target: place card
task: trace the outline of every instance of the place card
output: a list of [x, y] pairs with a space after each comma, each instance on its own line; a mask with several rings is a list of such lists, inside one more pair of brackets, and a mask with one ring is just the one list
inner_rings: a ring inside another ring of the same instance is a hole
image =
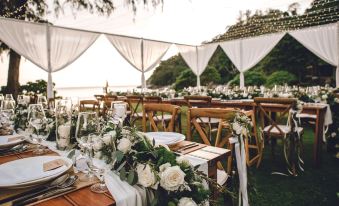
[[65, 165], [65, 164], [64, 160], [60, 159], [55, 159], [57, 160], [54, 160], [47, 162], [43, 164], [43, 170], [44, 172], [56, 169], [64, 165]]

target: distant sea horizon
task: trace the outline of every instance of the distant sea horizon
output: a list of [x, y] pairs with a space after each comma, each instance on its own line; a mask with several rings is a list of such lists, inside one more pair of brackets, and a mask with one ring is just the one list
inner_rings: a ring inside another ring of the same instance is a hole
[[[94, 99], [94, 95], [99, 94], [104, 94], [104, 87], [102, 86], [85, 86], [81, 87], [55, 87], [56, 92], [57, 92], [56, 96], [69, 97], [77, 97], [80, 99]], [[135, 90], [139, 91], [138, 85], [126, 85], [122, 86], [109, 86], [108, 89], [109, 92], [131, 92]]]

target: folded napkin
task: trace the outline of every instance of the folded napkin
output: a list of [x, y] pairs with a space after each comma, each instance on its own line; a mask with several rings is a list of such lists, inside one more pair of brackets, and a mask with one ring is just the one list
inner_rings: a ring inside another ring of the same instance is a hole
[[14, 139], [16, 138], [18, 139], [13, 141], [13, 142], [21, 140], [21, 138], [23, 138], [25, 137], [19, 134], [12, 134], [14, 135], [10, 135], [0, 136], [0, 144], [4, 144], [8, 143], [10, 139]]
[[153, 139], [154, 139], [157, 144], [171, 144], [180, 140], [181, 138], [182, 140], [182, 134], [178, 133], [170, 132], [151, 132], [149, 133], [145, 133], [145, 135]]
[[39, 157], [36, 157], [30, 161], [21, 161], [29, 158], [22, 159], [4, 164], [0, 166], [0, 172], [1, 176], [0, 181], [0, 186], [4, 186], [9, 185], [24, 183], [48, 177], [53, 175], [60, 174], [66, 170], [67, 168], [65, 165], [56, 169], [44, 172], [43, 169], [43, 163], [51, 161], [61, 157], [50, 157], [43, 156]]

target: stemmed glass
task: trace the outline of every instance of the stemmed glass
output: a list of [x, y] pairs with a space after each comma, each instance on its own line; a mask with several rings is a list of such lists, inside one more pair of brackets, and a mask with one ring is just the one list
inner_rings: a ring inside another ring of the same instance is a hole
[[117, 120], [119, 124], [120, 123], [123, 124], [124, 120], [126, 117], [127, 108], [127, 104], [123, 102], [112, 102], [111, 107], [112, 112], [113, 110], [112, 118], [113, 116], [113, 120]]
[[85, 181], [90, 181], [94, 176], [92, 170], [93, 162], [92, 164], [93, 144], [93, 135], [97, 134], [98, 132], [98, 126], [99, 124], [97, 114], [96, 112], [80, 112], [78, 116], [78, 117], [75, 136], [77, 141], [78, 142], [81, 149], [85, 154], [86, 156], [86, 161], [88, 165], [89, 169], [85, 171], [86, 175], [84, 179], [81, 180]]
[[92, 188], [90, 188], [92, 192], [99, 193], [104, 193], [108, 191], [108, 189], [106, 185], [105, 186], [104, 178], [104, 174], [105, 170], [102, 168], [98, 168], [96, 171], [99, 179], [100, 181], [100, 182], [95, 184], [90, 187]]
[[45, 96], [38, 96], [37, 103], [37, 104], [41, 104], [45, 110], [46, 109], [48, 108], [48, 104], [47, 100]]
[[35, 151], [33, 151], [33, 154], [40, 155], [45, 153], [43, 148], [41, 145], [42, 140], [46, 140], [48, 136], [50, 131], [48, 126], [48, 122], [44, 112], [43, 106], [40, 104], [30, 104], [28, 108], [28, 120], [29, 126], [33, 127], [33, 131], [31, 135], [33, 141], [37, 143], [37, 146]]
[[1, 109], [4, 110], [14, 110], [15, 108], [15, 100], [13, 98], [12, 94], [6, 94], [5, 98], [2, 102], [1, 100]]

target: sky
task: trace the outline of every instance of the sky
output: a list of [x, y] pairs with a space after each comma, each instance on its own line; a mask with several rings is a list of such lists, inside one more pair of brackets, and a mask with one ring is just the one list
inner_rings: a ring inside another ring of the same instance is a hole
[[[77, 12], [76, 17], [69, 8], [57, 18], [52, 14], [46, 18], [56, 25], [73, 28], [139, 37], [172, 42], [179, 43], [198, 45], [202, 42], [210, 40], [217, 35], [225, 32], [227, 27], [235, 23], [240, 11], [244, 11], [248, 9], [254, 11], [259, 9], [264, 10], [271, 8], [286, 10], [291, 3], [298, 2], [301, 7], [301, 11], [310, 6], [311, 0], [164, 0], [164, 4], [155, 8], [151, 6], [144, 5], [140, 3], [137, 9], [137, 13], [133, 14], [130, 6], [126, 5], [126, 0], [119, 0], [114, 1], [116, 9], [110, 17], [99, 16], [95, 14], [90, 14], [86, 12]], [[107, 80], [110, 86], [124, 86], [131, 85], [135, 86], [140, 85], [141, 79], [141, 73], [135, 69], [125, 61], [104, 36], [100, 36], [96, 42], [79, 58], [73, 63], [60, 71], [53, 73], [53, 80], [56, 84], [56, 88], [103, 86]], [[38, 79], [43, 79], [47, 80], [47, 73], [22, 57], [20, 68], [20, 82], [21, 84]], [[3, 54], [0, 60], [0, 86], [6, 84], [7, 78], [8, 61], [9, 57]], [[173, 45], [162, 59], [164, 60], [179, 52]], [[146, 73], [146, 79], [152, 74], [153, 70]], [[48, 3], [53, 0], [47, 0]]]

